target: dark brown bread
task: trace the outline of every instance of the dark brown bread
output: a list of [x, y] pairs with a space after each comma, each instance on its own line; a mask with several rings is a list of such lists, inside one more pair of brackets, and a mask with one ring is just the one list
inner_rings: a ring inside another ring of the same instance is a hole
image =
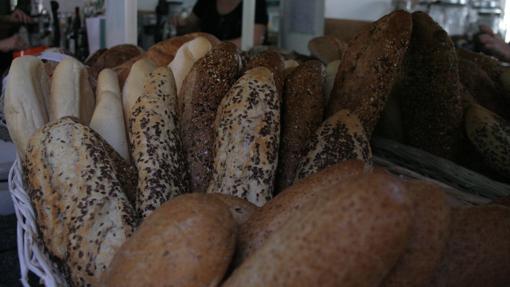
[[62, 263], [72, 286], [97, 286], [101, 275], [109, 265], [116, 252], [133, 231], [136, 224], [135, 212], [124, 193], [124, 177], [136, 178], [118, 167], [120, 156], [97, 134], [89, 128], [78, 123], [77, 119], [66, 117], [47, 125], [35, 133], [30, 141], [24, 163], [24, 169], [29, 195], [35, 210], [37, 226], [47, 251], [57, 262]]
[[286, 82], [282, 105], [282, 126], [280, 143], [279, 162], [277, 173], [277, 191], [280, 191], [292, 184], [294, 180], [298, 163], [302, 157], [304, 148], [309, 139], [321, 124], [323, 117], [325, 102], [323, 86], [325, 81], [325, 70], [323, 65], [317, 60], [308, 61], [297, 67], [287, 79]]
[[452, 287], [509, 286], [510, 280], [510, 245], [507, 241], [510, 237], [510, 208], [496, 205], [488, 205], [476, 207], [453, 209], [450, 236], [440, 267], [429, 287]]
[[446, 194], [436, 184], [415, 180], [404, 183], [409, 196], [412, 200], [412, 206], [413, 220], [411, 228], [411, 236], [405, 251], [390, 273], [385, 279], [381, 287], [423, 287], [427, 286], [438, 267], [448, 239], [451, 216], [450, 208], [448, 204]]
[[371, 163], [372, 159], [370, 144], [363, 127], [356, 115], [346, 110], [341, 110], [326, 120], [310, 138], [304, 150], [304, 155], [299, 162], [296, 172], [295, 181], [302, 179], [323, 169], [328, 166], [348, 160], [356, 159]]
[[325, 64], [327, 64], [333, 61], [341, 60], [344, 53], [347, 48], [347, 43], [341, 41], [335, 37], [329, 35], [325, 35], [314, 38], [308, 42], [308, 50], [310, 51], [311, 55], [318, 59]]
[[225, 42], [216, 46], [203, 57], [195, 63], [183, 83], [181, 91], [178, 97], [178, 113], [184, 150], [186, 155], [191, 177], [191, 192], [205, 192], [212, 174], [212, 164], [214, 157], [214, 148], [215, 136], [214, 123], [219, 104], [230, 88], [238, 78], [241, 67], [241, 60], [237, 48], [233, 44]]
[[475, 63], [483, 70], [484, 70], [494, 83], [498, 84], [500, 79], [501, 74], [505, 71], [504, 66], [495, 58], [482, 53], [478, 53], [474, 52], [461, 48], [457, 48], [456, 51], [458, 58], [467, 60], [471, 61]]
[[283, 94], [284, 83], [284, 71], [285, 67], [284, 60], [283, 56], [274, 49], [269, 49], [256, 55], [249, 59], [243, 71], [247, 71], [256, 67], [264, 67], [269, 69], [273, 74], [278, 92], [281, 98]]
[[397, 261], [404, 250], [409, 238], [411, 221], [409, 201], [398, 180], [390, 175], [379, 173], [350, 178], [336, 187], [337, 193], [324, 193], [317, 205], [295, 216], [286, 224], [271, 235], [264, 245], [238, 267], [222, 286], [228, 287], [237, 286], [297, 286], [314, 286], [375, 287], [379, 285]]
[[412, 28], [411, 16], [408, 12], [398, 11], [382, 18], [368, 27], [351, 41], [339, 67], [334, 86], [327, 109], [327, 116], [331, 116], [342, 109], [348, 109], [355, 113], [360, 119], [367, 132], [369, 139], [377, 123], [400, 72], [402, 62], [408, 47]]
[[234, 252], [235, 244], [236, 224], [227, 207], [216, 197], [204, 194], [188, 194], [179, 197], [163, 205], [144, 221], [130, 239], [121, 248], [116, 254], [111, 267], [102, 279], [102, 286], [108, 287], [151, 286], [218, 286], [227, 270]]
[[413, 14], [413, 33], [410, 47], [406, 57], [405, 70], [403, 74], [403, 78], [396, 91], [400, 100], [404, 135], [408, 144], [422, 149], [438, 156], [451, 159], [455, 157], [459, 146], [463, 112], [461, 96], [461, 86], [458, 74], [457, 59], [454, 46], [447, 33], [425, 13], [417, 12]]
[[298, 182], [285, 190], [261, 208], [257, 210], [247, 222], [241, 226], [239, 234], [237, 262], [242, 262], [263, 246], [270, 236], [298, 214], [302, 212], [303, 206], [313, 201], [317, 201], [323, 192], [336, 192], [333, 188], [349, 177], [359, 175], [370, 172], [371, 168], [361, 161], [353, 160], [331, 166]]

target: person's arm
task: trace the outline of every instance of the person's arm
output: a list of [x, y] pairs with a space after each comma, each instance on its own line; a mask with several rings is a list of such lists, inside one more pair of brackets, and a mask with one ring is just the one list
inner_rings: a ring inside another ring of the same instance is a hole
[[28, 45], [23, 38], [18, 35], [15, 35], [8, 38], [0, 40], [0, 51], [3, 52], [7, 52], [15, 50], [20, 50], [26, 48]]
[[[265, 39], [266, 27], [265, 25], [260, 24], [256, 24], [254, 28], [254, 46], [258, 46], [263, 44]], [[228, 40], [228, 42], [234, 43], [236, 46], [240, 48], [241, 46], [241, 38], [235, 38], [237, 39]]]
[[483, 25], [479, 27], [482, 33], [479, 37], [480, 42], [487, 51], [488, 51], [494, 56], [500, 60], [506, 62], [510, 62], [510, 46], [500, 37], [494, 33], [490, 27]]
[[16, 9], [9, 15], [1, 15], [0, 18], [0, 22], [3, 24], [21, 24], [32, 23], [33, 19], [22, 11], [23, 10]]

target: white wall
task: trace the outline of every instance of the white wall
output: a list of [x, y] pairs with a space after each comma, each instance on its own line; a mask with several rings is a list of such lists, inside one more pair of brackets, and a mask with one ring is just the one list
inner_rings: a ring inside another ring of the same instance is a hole
[[325, 14], [326, 18], [334, 18], [356, 20], [374, 21], [383, 16], [392, 10], [392, 0], [325, 0]]

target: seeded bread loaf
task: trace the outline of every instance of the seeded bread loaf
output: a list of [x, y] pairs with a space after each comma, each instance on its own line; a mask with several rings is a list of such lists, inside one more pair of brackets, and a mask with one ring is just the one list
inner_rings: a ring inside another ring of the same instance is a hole
[[101, 286], [109, 287], [152, 286], [219, 286], [229, 265], [235, 249], [235, 242], [236, 224], [227, 207], [216, 197], [204, 194], [188, 194], [179, 197], [163, 205], [144, 221], [134, 234], [122, 247], [115, 256], [110, 269], [103, 278]]
[[241, 69], [241, 60], [237, 48], [232, 43], [222, 43], [215, 47], [193, 65], [192, 69], [185, 79], [181, 91], [178, 95], [178, 114], [184, 151], [186, 155], [191, 177], [191, 192], [205, 192], [211, 178], [214, 155], [214, 148], [215, 136], [214, 123], [219, 104], [230, 88], [236, 81]]
[[175, 109], [176, 103], [175, 84], [171, 70], [166, 67], [159, 67], [146, 77], [143, 95], [138, 99], [133, 107], [129, 131], [132, 150], [131, 156], [138, 172], [138, 181], [136, 205], [137, 211], [142, 217], [146, 217], [162, 204], [168, 200], [188, 191], [189, 181], [185, 159], [183, 155], [181, 142], [177, 126]]
[[322, 122], [325, 104], [324, 93], [323, 89], [325, 78], [325, 71], [323, 66], [318, 60], [312, 60], [302, 64], [287, 78], [284, 91], [282, 106], [282, 125], [277, 175], [277, 191], [280, 191], [292, 184], [294, 180], [298, 163], [303, 155], [303, 148]]
[[284, 59], [281, 54], [271, 48], [256, 55], [249, 59], [246, 65], [245, 70], [246, 71], [256, 67], [265, 67], [269, 69], [273, 74], [275, 82], [280, 98], [283, 94], [284, 80], [284, 75], [285, 63]]
[[272, 195], [278, 158], [278, 152], [280, 132], [280, 101], [273, 76], [269, 68], [259, 67], [248, 71], [240, 78], [223, 99], [219, 107], [215, 123], [216, 133], [215, 154], [212, 179], [208, 188], [207, 193], [222, 193], [236, 196], [246, 199], [257, 206], [261, 206], [271, 199]]
[[37, 226], [44, 244], [50, 255], [62, 264], [73, 286], [97, 286], [101, 275], [109, 265], [115, 253], [126, 239], [131, 235], [136, 224], [134, 211], [124, 192], [126, 185], [124, 177], [133, 176], [126, 170], [121, 168], [122, 160], [98, 135], [89, 128], [78, 123], [75, 119], [65, 117], [42, 128], [31, 138], [23, 164], [29, 195], [35, 210]]
[[336, 186], [337, 192], [325, 193], [316, 208], [310, 208], [295, 216], [286, 224], [272, 234], [263, 246], [239, 266], [227, 280], [223, 286], [227, 287], [238, 286], [312, 286], [377, 287], [390, 271], [403, 252], [409, 238], [411, 220], [409, 202], [398, 180], [389, 175], [379, 173], [350, 178], [345, 182]]
[[335, 83], [327, 109], [327, 116], [331, 116], [342, 109], [348, 109], [358, 116], [366, 130], [369, 139], [378, 121], [386, 103], [388, 97], [398, 79], [404, 57], [408, 48], [412, 27], [411, 15], [403, 11], [396, 11], [384, 17], [372, 24], [355, 37], [350, 43], [344, 55], [336, 76]]
[[323, 169], [328, 166], [348, 160], [357, 159], [371, 164], [372, 156], [369, 140], [366, 135], [363, 127], [356, 115], [346, 110], [341, 110], [326, 120], [322, 124], [309, 139], [304, 151], [304, 155], [299, 162], [296, 173], [295, 181], [302, 179]]

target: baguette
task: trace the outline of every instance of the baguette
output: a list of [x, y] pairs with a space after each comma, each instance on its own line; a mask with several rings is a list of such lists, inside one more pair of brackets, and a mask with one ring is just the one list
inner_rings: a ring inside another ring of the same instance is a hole
[[136, 201], [137, 212], [144, 218], [151, 214], [158, 207], [165, 202], [188, 191], [189, 181], [186, 164], [182, 151], [182, 145], [177, 127], [175, 109], [176, 103], [175, 84], [171, 70], [166, 67], [160, 67], [148, 75], [145, 82], [143, 95], [135, 103], [130, 121], [130, 138], [132, 149], [131, 156], [138, 172], [138, 181]]
[[47, 102], [50, 92], [48, 76], [44, 69], [43, 63], [35, 57], [31, 56], [23, 56], [14, 60], [11, 65], [9, 72], [5, 98], [4, 109], [5, 117], [10, 136], [16, 146], [18, 154], [22, 157], [25, 155], [26, 149], [31, 136], [38, 129], [48, 122]]
[[75, 119], [65, 117], [37, 131], [31, 139], [23, 163], [29, 195], [35, 210], [37, 227], [41, 235], [41, 239], [50, 255], [63, 266], [73, 286], [97, 286], [101, 275], [109, 265], [115, 253], [133, 231], [136, 223], [133, 209], [124, 192], [125, 183], [123, 177], [132, 176], [119, 166], [119, 156], [95, 133], [89, 128], [78, 123]]
[[236, 224], [227, 208], [218, 198], [203, 194], [187, 194], [165, 204], [144, 221], [132, 237], [126, 242], [115, 256], [110, 268], [103, 278], [101, 286], [115, 287], [144, 286], [218, 286], [227, 270], [235, 248], [235, 238]]
[[110, 69], [105, 69], [99, 74], [98, 85], [97, 104], [90, 123], [90, 127], [100, 135], [121, 155], [124, 160], [129, 160], [129, 156], [128, 143], [123, 113], [121, 96], [116, 73]]
[[223, 286], [227, 287], [238, 286], [317, 286], [374, 287], [379, 285], [392, 268], [404, 250], [410, 234], [410, 212], [409, 201], [397, 179], [385, 174], [380, 173], [351, 178], [336, 187], [337, 192], [325, 193], [315, 208], [309, 208], [294, 217], [279, 230], [272, 234], [265, 244], [235, 270]]
[[269, 69], [263, 67], [259, 67], [248, 71], [240, 78], [223, 99], [218, 110], [215, 124], [216, 132], [215, 154], [212, 179], [208, 188], [207, 193], [220, 193], [234, 195], [246, 199], [257, 206], [261, 206], [271, 199], [278, 157], [278, 151], [280, 132], [280, 100], [278, 96], [273, 75]]
[[95, 106], [95, 96], [90, 84], [87, 68], [79, 61], [71, 57], [67, 57], [57, 65], [52, 78], [51, 87], [51, 93], [49, 99], [49, 120], [54, 121], [66, 116], [70, 116], [79, 118], [81, 123], [85, 125], [89, 125]]
[[304, 150], [304, 157], [302, 157], [297, 167], [295, 181], [302, 179], [323, 169], [328, 166], [348, 160], [357, 159], [369, 163], [373, 160], [369, 141], [362, 125], [358, 118], [352, 113], [346, 110], [342, 110], [326, 120], [311, 137]]
[[205, 192], [212, 175], [212, 163], [214, 159], [214, 148], [215, 136], [214, 123], [219, 104], [230, 88], [236, 81], [241, 69], [241, 60], [237, 48], [232, 43], [223, 43], [218, 45], [210, 51], [201, 59], [197, 61], [184, 81], [183, 88], [178, 96], [178, 116], [180, 123], [182, 141], [190, 171], [192, 192]]
[[303, 63], [286, 80], [282, 111], [282, 126], [277, 175], [277, 191], [280, 191], [292, 184], [294, 180], [298, 163], [302, 156], [303, 148], [307, 141], [319, 127], [322, 121], [325, 105], [323, 86], [325, 78], [325, 73], [323, 65], [319, 61], [314, 60]]

